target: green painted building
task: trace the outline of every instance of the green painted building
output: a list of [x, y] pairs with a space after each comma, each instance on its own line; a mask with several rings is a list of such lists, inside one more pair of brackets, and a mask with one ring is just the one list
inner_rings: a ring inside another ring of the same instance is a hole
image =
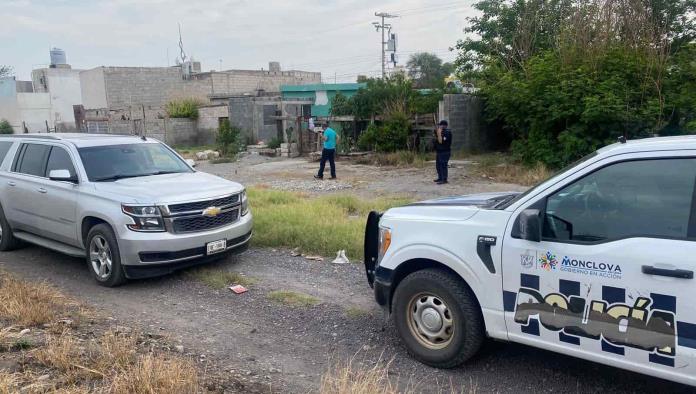
[[329, 116], [331, 108], [331, 99], [339, 92], [348, 97], [352, 96], [359, 90], [367, 85], [363, 83], [341, 83], [339, 84], [319, 84], [297, 85], [281, 85], [281, 92], [283, 100], [307, 100], [308, 103], [311, 103], [311, 115], [314, 117], [325, 117]]

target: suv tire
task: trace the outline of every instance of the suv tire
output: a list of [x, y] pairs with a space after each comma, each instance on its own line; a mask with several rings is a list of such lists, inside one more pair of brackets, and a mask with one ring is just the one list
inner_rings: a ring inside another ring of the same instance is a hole
[[412, 273], [400, 282], [394, 293], [392, 310], [395, 326], [407, 350], [413, 357], [427, 365], [439, 368], [453, 368], [459, 366], [477, 353], [483, 342], [485, 335], [483, 320], [479, 306], [472, 292], [459, 277], [439, 269], [427, 269]]
[[14, 237], [12, 229], [9, 224], [4, 214], [4, 210], [0, 206], [0, 230], [1, 228], [0, 237], [0, 251], [10, 251], [15, 249], [20, 246], [20, 241]]
[[97, 283], [106, 287], [115, 287], [121, 285], [126, 281], [125, 272], [121, 264], [120, 254], [117, 240], [111, 227], [106, 224], [99, 224], [92, 227], [88, 233], [86, 244], [86, 259], [88, 268]]

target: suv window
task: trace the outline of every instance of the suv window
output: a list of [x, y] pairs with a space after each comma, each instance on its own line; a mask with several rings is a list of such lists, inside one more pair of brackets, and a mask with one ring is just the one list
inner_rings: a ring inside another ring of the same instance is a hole
[[0, 164], [4, 160], [13, 143], [12, 141], [0, 141]]
[[622, 162], [605, 167], [581, 179], [550, 196], [547, 200], [543, 232], [544, 240], [598, 242], [636, 236], [680, 238], [687, 238], [696, 174], [696, 159], [662, 159]]
[[43, 177], [45, 176], [45, 166], [47, 157], [51, 149], [51, 145], [30, 144], [26, 144], [21, 153], [20, 151], [21, 156], [20, 160], [16, 167], [16, 172]]
[[47, 177], [52, 170], [68, 170], [71, 177], [76, 177], [76, 172], [69, 154], [65, 149], [58, 147], [52, 147], [48, 160], [45, 173]]

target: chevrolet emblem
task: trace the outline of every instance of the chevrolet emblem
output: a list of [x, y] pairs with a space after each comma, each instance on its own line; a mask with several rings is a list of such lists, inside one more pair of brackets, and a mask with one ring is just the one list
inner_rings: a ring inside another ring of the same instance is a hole
[[203, 209], [202, 215], [206, 217], [214, 217], [218, 216], [221, 212], [221, 210], [219, 207], [211, 206], [213, 207], [209, 207], [204, 210]]

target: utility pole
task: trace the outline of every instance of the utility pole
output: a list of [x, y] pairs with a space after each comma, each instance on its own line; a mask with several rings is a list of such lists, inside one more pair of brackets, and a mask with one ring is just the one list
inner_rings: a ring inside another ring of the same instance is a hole
[[381, 30], [381, 48], [382, 70], [382, 78], [385, 79], [385, 67], [386, 63], [385, 52], [385, 46], [387, 42], [385, 40], [385, 30], [390, 33], [392, 25], [388, 24], [385, 24], [385, 19], [390, 18], [395, 18], [399, 15], [395, 15], [384, 12], [376, 12], [374, 15], [381, 18], [381, 22], [373, 22], [373, 26], [376, 28], [376, 32]]

